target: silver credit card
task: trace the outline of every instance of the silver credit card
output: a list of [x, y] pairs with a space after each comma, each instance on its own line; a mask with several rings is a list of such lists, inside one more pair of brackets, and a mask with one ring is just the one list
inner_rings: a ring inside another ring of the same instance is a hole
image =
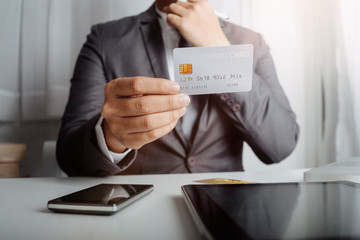
[[252, 88], [253, 62], [253, 45], [249, 44], [243, 45], [220, 46], [210, 47], [201, 47], [179, 48], [174, 49], [173, 53], [174, 59], [175, 81], [178, 82], [181, 88], [181, 92], [191, 95], [225, 93], [250, 91]]

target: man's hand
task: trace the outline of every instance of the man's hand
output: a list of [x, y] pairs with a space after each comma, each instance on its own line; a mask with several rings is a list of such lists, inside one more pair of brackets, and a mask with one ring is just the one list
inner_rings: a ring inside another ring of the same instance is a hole
[[180, 87], [177, 83], [165, 79], [142, 77], [133, 77], [131, 78], [121, 78], [110, 81], [105, 88], [105, 101], [101, 111], [102, 116], [104, 117], [103, 128], [107, 145], [110, 151], [119, 153], [124, 152], [126, 148], [137, 149], [141, 148], [142, 146], [159, 138], [170, 132], [175, 126], [179, 118], [185, 114], [186, 108], [190, 101], [190, 97], [184, 94], [179, 94]]
[[178, 1], [169, 5], [167, 9], [168, 15], [167, 20], [169, 25], [179, 30], [179, 31], [184, 38], [195, 47], [213, 46], [230, 45], [230, 43], [223, 32], [219, 23], [218, 19], [210, 5], [207, 0], [188, 0], [188, 2], [184, 2]]

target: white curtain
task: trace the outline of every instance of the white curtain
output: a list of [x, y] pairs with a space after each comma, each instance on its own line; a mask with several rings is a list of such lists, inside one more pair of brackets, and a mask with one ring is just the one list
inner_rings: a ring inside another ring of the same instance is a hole
[[[209, 0], [215, 9], [230, 16], [230, 21], [237, 23], [261, 33], [270, 47], [276, 66], [280, 81], [297, 115], [301, 133], [297, 148], [289, 158], [273, 168], [286, 168], [311, 167], [360, 155], [360, 80], [360, 1], [354, 0]], [[152, 4], [152, 0], [0, 0], [0, 115], [0, 121], [18, 121], [60, 119], [68, 96], [71, 77], [77, 55], [92, 24], [136, 14], [146, 9]], [[260, 169], [264, 167], [248, 150], [244, 156], [247, 169]]]
[[19, 108], [20, 90], [19, 92], [20, 76], [19, 68], [20, 40], [21, 12], [21, 1], [19, 0], [0, 1], [0, 30], [1, 34], [0, 41], [0, 121], [10, 121], [19, 119], [20, 115]]
[[338, 82], [339, 100], [339, 113], [337, 133], [337, 157], [339, 161], [348, 159], [349, 157], [360, 156], [360, 1], [356, 0], [344, 0], [340, 2], [340, 11], [341, 21], [338, 25], [338, 58], [339, 84]]
[[[313, 167], [347, 159], [353, 156], [360, 156], [360, 13], [360, 0], [254, 0], [230, 0], [214, 2], [215, 8], [229, 15], [232, 21], [261, 33], [270, 47], [274, 58], [280, 81], [297, 115], [301, 131], [298, 146], [292, 155], [285, 161], [272, 168]], [[255, 159], [255, 155], [247, 148], [245, 152], [245, 168], [253, 170], [270, 169]]]
[[137, 0], [135, 5], [131, 0], [9, 0], [0, 0], [0, 48], [1, 52], [0, 59], [0, 121], [23, 121], [57, 119], [61, 117], [67, 100], [72, 72], [78, 53], [90, 30], [91, 25], [98, 23], [120, 18], [126, 16], [136, 14], [146, 9], [152, 4], [153, 0]]

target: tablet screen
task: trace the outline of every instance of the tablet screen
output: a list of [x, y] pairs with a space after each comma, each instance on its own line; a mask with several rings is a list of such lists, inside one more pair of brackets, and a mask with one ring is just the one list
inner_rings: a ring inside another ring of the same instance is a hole
[[329, 182], [327, 183], [295, 183], [261, 184], [212, 185], [185, 185], [182, 189], [185, 199], [198, 226], [207, 238], [220, 239], [328, 239], [340, 238], [344, 239], [360, 237], [360, 230], [358, 226], [360, 222], [360, 184], [345, 182]]

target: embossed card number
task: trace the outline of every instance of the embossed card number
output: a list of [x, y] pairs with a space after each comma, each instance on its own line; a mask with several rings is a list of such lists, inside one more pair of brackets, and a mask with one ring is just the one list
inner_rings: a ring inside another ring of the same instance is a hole
[[210, 94], [236, 92], [250, 91], [252, 87], [253, 61], [253, 45], [249, 44], [243, 45], [222, 46], [210, 47], [202, 47], [180, 48], [176, 48], [173, 53], [174, 57], [175, 81], [179, 83], [181, 88], [181, 92], [191, 95]]

